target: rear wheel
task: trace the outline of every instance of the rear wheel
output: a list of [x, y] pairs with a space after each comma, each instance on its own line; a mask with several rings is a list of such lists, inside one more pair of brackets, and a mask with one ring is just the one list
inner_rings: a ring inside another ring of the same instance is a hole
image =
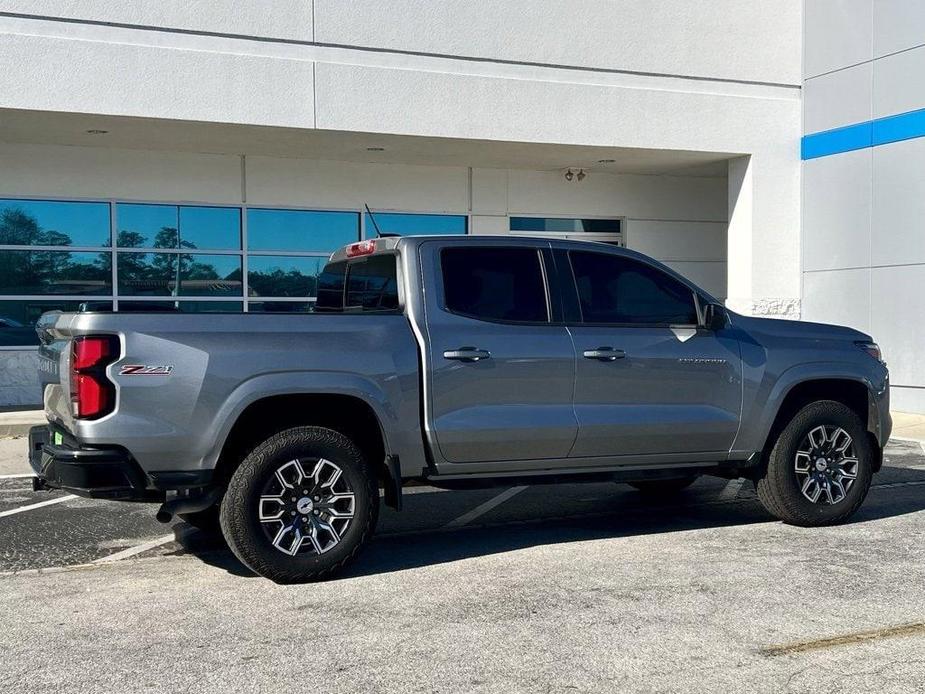
[[872, 480], [874, 453], [865, 428], [857, 414], [841, 403], [834, 401], [817, 401], [802, 408], [781, 432], [769, 453], [767, 469], [756, 485], [759, 499], [770, 513], [787, 523], [800, 526], [823, 526], [842, 523], [859, 508], [867, 494]]
[[693, 484], [696, 480], [698, 476], [685, 476], [687, 477], [668, 479], [659, 479], [630, 482], [629, 484], [644, 494], [649, 496], [666, 495], [676, 494]]
[[251, 452], [233, 474], [221, 506], [220, 518], [222, 531], [230, 548], [243, 563], [260, 575], [280, 583], [306, 582], [330, 577], [353, 560], [372, 534], [378, 515], [379, 496], [376, 480], [359, 449], [350, 439], [335, 431], [318, 427], [299, 427], [284, 431], [270, 438]]

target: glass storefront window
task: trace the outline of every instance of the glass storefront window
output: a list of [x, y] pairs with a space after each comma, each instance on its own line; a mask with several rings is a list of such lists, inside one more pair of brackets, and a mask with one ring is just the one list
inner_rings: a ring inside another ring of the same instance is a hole
[[327, 257], [299, 256], [267, 256], [249, 255], [248, 260], [248, 280], [250, 296], [285, 297], [314, 297], [317, 293], [317, 278], [327, 261]]
[[163, 253], [143, 253], [121, 252], [118, 256], [118, 291], [121, 296], [214, 296], [231, 295], [240, 296], [242, 292], [241, 258], [237, 255], [218, 255]]
[[[70, 300], [4, 300], [0, 301], [0, 346], [6, 347], [19, 346], [38, 346], [38, 337], [35, 331], [35, 323], [42, 314], [48, 311], [76, 311], [80, 309], [82, 302]], [[112, 302], [99, 302], [101, 308], [105, 306], [112, 307]]]
[[366, 238], [375, 238], [377, 229], [385, 234], [410, 235], [461, 235], [467, 233], [467, 217], [462, 215], [409, 214], [401, 213], [385, 213], [374, 212], [372, 218], [367, 213], [365, 219]]
[[354, 212], [337, 212], [267, 209], [252, 209], [247, 210], [247, 224], [248, 250], [296, 251], [330, 253], [343, 246], [359, 240], [359, 214]]
[[234, 208], [121, 203], [116, 205], [117, 245], [124, 248], [239, 250], [241, 245], [241, 213], [239, 208]]
[[0, 295], [48, 295], [52, 294], [75, 295], [108, 295], [112, 293], [111, 256], [109, 252], [88, 252], [0, 250]]
[[510, 217], [510, 231], [515, 232], [544, 232], [567, 233], [602, 233], [617, 234], [621, 232], [621, 219], [590, 219], [568, 218], [530, 217]]
[[92, 202], [66, 202], [0, 199], [0, 245], [23, 245], [107, 247], [111, 244], [109, 204]]
[[313, 312], [314, 308], [314, 302], [270, 301], [250, 301], [248, 304], [248, 310], [252, 313], [306, 313]]

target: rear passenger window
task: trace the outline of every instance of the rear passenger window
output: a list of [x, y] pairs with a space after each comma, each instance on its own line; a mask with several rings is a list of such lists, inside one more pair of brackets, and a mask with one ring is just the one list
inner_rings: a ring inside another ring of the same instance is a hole
[[394, 311], [399, 308], [396, 257], [390, 254], [383, 254], [361, 259], [329, 263], [319, 276], [315, 312], [369, 312]]
[[698, 321], [692, 290], [672, 277], [648, 265], [626, 257], [600, 253], [571, 251], [569, 255], [579, 298], [583, 321], [589, 323], [668, 325], [695, 325]]
[[544, 277], [538, 250], [529, 248], [478, 247], [447, 248], [442, 251], [441, 260], [446, 307], [449, 311], [480, 319], [520, 322], [545, 322], [549, 320]]
[[399, 306], [396, 265], [396, 258], [392, 255], [376, 255], [363, 260], [353, 261], [349, 263], [347, 272], [345, 310], [366, 312], [377, 311], [395, 311]]

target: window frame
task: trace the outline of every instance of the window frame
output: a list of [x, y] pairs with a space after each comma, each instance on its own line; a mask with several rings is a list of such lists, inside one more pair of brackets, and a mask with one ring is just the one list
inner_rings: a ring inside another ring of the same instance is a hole
[[[547, 266], [547, 255], [542, 247], [527, 245], [509, 245], [499, 244], [473, 245], [467, 244], [464, 246], [450, 245], [440, 248], [438, 252], [438, 268], [437, 275], [440, 279], [440, 292], [438, 305], [441, 310], [448, 314], [482, 322], [506, 325], [529, 326], [554, 326], [562, 324], [554, 320], [555, 315], [551, 294], [550, 280], [551, 274], [550, 270]], [[538, 259], [547, 317], [545, 321], [522, 321], [503, 319], [488, 318], [454, 310], [447, 306], [445, 276], [443, 270], [443, 257], [446, 252], [459, 248], [493, 250], [531, 250], [535, 252]]]
[[[637, 328], [671, 328], [700, 329], [704, 327], [702, 298], [700, 291], [682, 278], [670, 273], [654, 264], [628, 254], [617, 252], [608, 252], [596, 249], [578, 249], [571, 247], [563, 249], [567, 264], [563, 271], [569, 274], [568, 282], [570, 289], [568, 298], [563, 293], [563, 302], [569, 301], [575, 305], [571, 308], [580, 317], [578, 321], [572, 320], [567, 321], [565, 325], [577, 327], [585, 326], [594, 327]], [[615, 257], [629, 263], [635, 263], [648, 268], [652, 271], [669, 278], [687, 289], [691, 294], [693, 304], [696, 317], [696, 323], [648, 323], [630, 322], [626, 323], [606, 322], [585, 322], [582, 310], [577, 280], [572, 258], [572, 253], [587, 253]]]

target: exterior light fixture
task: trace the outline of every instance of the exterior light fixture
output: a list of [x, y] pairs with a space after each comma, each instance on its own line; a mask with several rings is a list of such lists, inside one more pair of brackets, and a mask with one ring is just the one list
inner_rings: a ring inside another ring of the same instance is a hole
[[381, 152], [386, 151], [384, 147], [373, 146], [375, 147], [367, 147], [366, 150], [370, 152]]
[[110, 131], [107, 130], [99, 129], [90, 129], [86, 130], [87, 135], [88, 134], [95, 135], [99, 135], [106, 134]]
[[615, 163], [616, 159], [602, 159], [597, 161], [598, 164], [610, 164]]
[[566, 181], [570, 182], [574, 179], [574, 174], [572, 170], [568, 169], [564, 175]]
[[587, 175], [582, 168], [578, 172], [576, 177], [578, 182], [581, 182]]

